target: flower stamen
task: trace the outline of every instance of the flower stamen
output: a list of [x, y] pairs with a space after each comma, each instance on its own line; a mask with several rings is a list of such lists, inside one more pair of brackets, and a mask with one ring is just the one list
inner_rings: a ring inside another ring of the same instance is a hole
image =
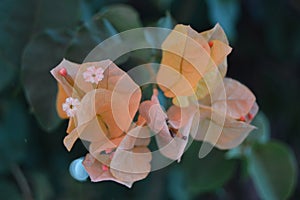
[[102, 170], [104, 171], [108, 171], [109, 167], [106, 165], [102, 165]]
[[241, 116], [239, 119], [239, 121], [245, 122], [246, 120], [244, 116]]
[[69, 75], [66, 69], [67, 68], [62, 68], [59, 70], [59, 74], [63, 77], [64, 77], [64, 78], [70, 86], [74, 87], [74, 82], [73, 78]]

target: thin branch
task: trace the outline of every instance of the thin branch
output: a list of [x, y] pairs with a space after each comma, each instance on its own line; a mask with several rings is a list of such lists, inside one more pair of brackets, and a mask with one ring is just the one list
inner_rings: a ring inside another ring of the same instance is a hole
[[12, 164], [11, 166], [11, 170], [12, 174], [14, 177], [18, 185], [22, 192], [23, 196], [25, 200], [33, 200], [33, 199], [30, 187], [26, 178], [24, 174], [20, 168], [17, 164]]

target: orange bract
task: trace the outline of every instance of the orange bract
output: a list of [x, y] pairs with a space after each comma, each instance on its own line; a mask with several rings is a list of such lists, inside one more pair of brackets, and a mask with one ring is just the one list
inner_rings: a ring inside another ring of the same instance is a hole
[[[204, 34], [200, 34], [195, 31], [189, 26], [181, 25], [177, 25], [167, 38], [162, 45], [163, 52], [161, 66], [157, 76], [157, 81], [164, 93], [166, 97], [185, 96], [192, 95], [197, 86], [198, 82], [204, 77], [207, 72], [219, 66], [226, 74], [226, 69], [223, 69], [226, 56], [231, 52], [231, 48], [227, 44], [212, 37], [214, 31], [209, 32]], [[214, 42], [213, 45], [210, 49], [209, 41]], [[221, 32], [218, 27], [214, 29]]]
[[[198, 131], [192, 134], [195, 139], [212, 143], [218, 147], [224, 149], [233, 148], [242, 142], [254, 127], [248, 124], [257, 113], [258, 107], [255, 101], [255, 97], [249, 89], [237, 81], [225, 77], [227, 70], [227, 55], [231, 52], [231, 48], [229, 47], [227, 37], [218, 23], [213, 29], [198, 34], [188, 26], [181, 25], [177, 25], [164, 42], [162, 46], [163, 50], [162, 65], [158, 73], [157, 79], [161, 89], [167, 97], [174, 97], [173, 101], [176, 105], [187, 108], [196, 103], [191, 96], [194, 92], [199, 101], [201, 117], [199, 123], [193, 122], [192, 129], [198, 126]], [[245, 118], [245, 122], [239, 120], [241, 117]], [[172, 77], [170, 81], [168, 77]], [[194, 89], [191, 92], [190, 88]]]
[[[68, 131], [69, 135], [66, 136], [64, 143], [68, 150], [70, 150], [77, 138], [88, 139], [88, 141], [97, 143], [105, 137], [112, 138], [118, 137], [127, 131], [138, 108], [141, 96], [141, 92], [139, 86], [135, 84], [131, 78], [111, 61], [107, 60], [96, 62], [85, 63], [81, 65], [70, 62], [64, 59], [56, 68], [54, 68], [51, 72], [60, 84], [57, 103], [61, 104], [63, 98], [67, 96], [75, 96], [81, 100], [80, 106], [74, 119], [70, 119], [70, 122]], [[83, 73], [89, 66], [101, 67], [104, 71], [104, 78], [96, 86], [84, 80]], [[74, 82], [74, 85], [70, 85], [68, 81], [62, 76], [60, 74], [60, 69], [66, 69], [66, 72]], [[61, 108], [62, 105], [57, 105], [60, 116], [65, 117]]]

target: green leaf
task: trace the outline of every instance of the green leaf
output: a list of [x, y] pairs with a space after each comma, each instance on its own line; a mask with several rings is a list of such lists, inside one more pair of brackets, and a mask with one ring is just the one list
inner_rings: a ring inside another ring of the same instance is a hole
[[91, 19], [93, 15], [99, 11], [102, 8], [107, 5], [112, 4], [122, 3], [126, 3], [128, 0], [92, 0], [81, 0], [82, 19], [83, 21], [87, 21]]
[[0, 92], [1, 92], [11, 83], [12, 83], [14, 79], [16, 74], [16, 70], [12, 63], [9, 62], [4, 58], [0, 55], [0, 64], [1, 68], [0, 81]]
[[6, 99], [0, 102], [0, 133], [0, 160], [2, 161], [0, 167], [0, 171], [3, 171], [10, 167], [11, 164], [21, 162], [26, 156], [26, 141], [29, 134], [29, 130], [27, 110], [24, 107], [20, 102], [14, 99]]
[[185, 175], [183, 171], [179, 167], [175, 167], [171, 169], [168, 170], [170, 170], [167, 176], [167, 181], [168, 179], [167, 185], [167, 189], [169, 198], [175, 200], [187, 200], [189, 196], [187, 189]]
[[67, 49], [65, 57], [68, 59], [78, 63], [82, 63], [86, 56], [98, 45], [104, 40], [109, 37], [116, 34], [117, 32], [115, 29], [107, 19], [99, 17], [99, 15], [97, 15], [81, 26], [77, 31], [75, 35]]
[[[92, 18], [81, 26], [77, 31], [76, 34], [68, 48], [65, 57], [73, 61], [81, 63], [96, 46], [106, 39], [123, 31], [135, 28], [141, 27], [141, 23], [138, 14], [132, 7], [126, 5], [119, 4], [110, 6], [104, 8]], [[116, 61], [117, 64], [121, 64], [127, 61], [128, 56], [124, 55]], [[116, 44], [123, 42], [120, 37], [116, 36], [113, 40]], [[131, 36], [136, 40], [138, 38], [144, 39], [139, 35], [135, 36]], [[105, 59], [110, 59], [110, 57], [101, 56]]]
[[251, 124], [252, 124], [258, 128], [254, 130], [249, 134], [249, 135], [246, 140], [247, 143], [259, 142], [260, 143], [265, 143], [269, 140], [270, 136], [270, 126], [269, 121], [265, 114], [264, 113], [260, 111], [255, 118]]
[[240, 1], [236, 0], [206, 0], [209, 10], [209, 18], [212, 24], [220, 23], [221, 25], [224, 29], [227, 35], [230, 40], [234, 40], [234, 39], [236, 35], [236, 26], [238, 19], [240, 11]]
[[[158, 20], [158, 21], [156, 24], [157, 27], [161, 28], [165, 28], [165, 29], [161, 29], [161, 31], [152, 31], [152, 29], [146, 29], [144, 32], [145, 40], [154, 48], [160, 47], [173, 28], [175, 24], [169, 12], [166, 12], [166, 16]], [[154, 55], [155, 53], [156, 49], [153, 53]], [[171, 30], [167, 30], [167, 29], [169, 29]]]
[[41, 200], [44, 199], [49, 199], [53, 198], [54, 194], [54, 192], [50, 182], [49, 183], [49, 178], [46, 174], [39, 172], [35, 172], [31, 174], [31, 180], [34, 190], [35, 195], [35, 199]]
[[231, 177], [235, 169], [236, 165], [236, 160], [226, 160], [223, 152], [219, 150], [214, 149], [205, 157], [201, 159], [198, 158], [198, 154], [201, 143], [192, 142], [193, 143], [184, 155], [180, 164], [185, 170], [188, 187], [189, 192], [193, 195], [197, 195], [201, 193], [214, 190], [220, 187], [226, 183]]
[[155, 0], [151, 1], [160, 9], [158, 10], [165, 10], [170, 9], [172, 4], [174, 1], [175, 0]]
[[142, 25], [141, 20], [140, 22], [139, 16], [136, 10], [129, 6], [124, 4], [116, 4], [114, 5], [108, 6], [104, 8], [100, 11], [100, 17], [102, 18], [106, 18], [115, 28], [118, 32], [126, 31], [127, 30], [141, 27]]
[[7, 64], [6, 68], [11, 68], [12, 66], [16, 69], [19, 67], [20, 59], [22, 51], [26, 43], [30, 36], [31, 32], [33, 26], [32, 23], [34, 16], [35, 0], [20, 1], [18, 0], [2, 0], [0, 3], [0, 14], [1, 18], [0, 25], [0, 31], [1, 29], [0, 36], [1, 55], [8, 63], [3, 63], [2, 58], [1, 59], [2, 64], [6, 64]]
[[99, 36], [100, 34], [89, 26], [90, 25], [86, 24], [84, 25], [78, 29], [75, 35], [67, 49], [65, 54], [65, 58], [74, 62], [81, 63], [82, 63], [84, 59], [93, 48], [95, 48], [97, 44], [99, 44], [102, 40]]
[[65, 1], [58, 0], [54, 0], [50, 1], [46, 0], [40, 0], [37, 4], [37, 13], [35, 21], [35, 31], [37, 32], [42, 31], [46, 29], [70, 28], [72, 28], [77, 24], [79, 23], [82, 14], [80, 8], [80, 0], [63, 0]]
[[256, 188], [259, 194], [262, 199], [270, 200], [279, 199], [287, 199], [291, 194], [295, 187], [297, 175], [297, 166], [295, 157], [293, 152], [285, 144], [278, 142], [273, 141], [263, 144], [258, 144], [253, 146], [252, 153], [248, 156], [249, 166], [249, 171], [252, 178], [254, 182]]
[[8, 180], [2, 180], [1, 178], [0, 185], [0, 199], [6, 199], [15, 200], [19, 200], [23, 199], [20, 193], [18, 188], [17, 187], [12, 181]]
[[241, 146], [237, 146], [239, 147], [236, 147], [227, 151], [225, 155], [227, 159], [232, 159], [239, 158], [243, 156], [244, 156], [243, 148]]
[[26, 98], [31, 106], [33, 112], [43, 129], [49, 131], [55, 129], [61, 121], [56, 112], [56, 100], [57, 86], [56, 82], [50, 73], [50, 70], [56, 66], [62, 60], [67, 45], [70, 39], [70, 34], [64, 31], [60, 31], [48, 30], [40, 34], [33, 38], [24, 51], [22, 62], [22, 78], [23, 80]]

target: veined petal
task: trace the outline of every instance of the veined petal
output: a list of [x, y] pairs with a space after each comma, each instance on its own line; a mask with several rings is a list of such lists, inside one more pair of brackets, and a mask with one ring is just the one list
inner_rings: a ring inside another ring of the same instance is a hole
[[87, 154], [83, 162], [83, 164], [92, 181], [92, 182], [109, 181], [114, 181], [118, 183], [122, 184], [130, 188], [132, 187], [133, 181], [123, 181], [114, 177], [109, 169], [105, 170], [103, 170], [103, 164], [96, 160], [91, 154]]
[[161, 66], [158, 72], [157, 77], [157, 81], [164, 93], [166, 97], [183, 96], [188, 96], [193, 94], [193, 88], [195, 88], [198, 82], [208, 69], [208, 64], [210, 60], [210, 49], [208, 44], [206, 40], [199, 34], [189, 26], [182, 25], [180, 24], [175, 27], [168, 36], [162, 45], [163, 53], [162, 57]]
[[248, 114], [256, 99], [252, 92], [244, 85], [237, 81], [229, 78], [225, 78], [224, 83], [226, 95], [224, 95], [226, 99], [220, 98], [222, 97], [217, 94], [221, 93], [221, 88], [215, 90], [213, 95], [212, 102], [213, 108], [216, 110], [224, 106], [224, 102], [226, 102], [227, 106], [227, 115], [235, 119], [239, 119], [242, 116], [244, 116]]
[[[197, 133], [191, 135], [193, 138], [199, 141], [204, 141], [213, 144], [216, 142], [215, 146], [221, 149], [230, 149], [235, 147], [242, 143], [243, 141], [248, 135], [255, 127], [247, 123], [234, 119], [229, 116], [225, 116], [225, 120], [224, 125], [218, 121], [212, 120], [207, 112], [212, 112], [211, 110], [209, 111], [207, 109], [200, 113], [206, 112], [206, 117], [200, 121]], [[221, 116], [215, 118], [218, 119], [223, 117]], [[217, 134], [220, 130], [222, 134]], [[213, 114], [218, 115], [216, 112]]]

